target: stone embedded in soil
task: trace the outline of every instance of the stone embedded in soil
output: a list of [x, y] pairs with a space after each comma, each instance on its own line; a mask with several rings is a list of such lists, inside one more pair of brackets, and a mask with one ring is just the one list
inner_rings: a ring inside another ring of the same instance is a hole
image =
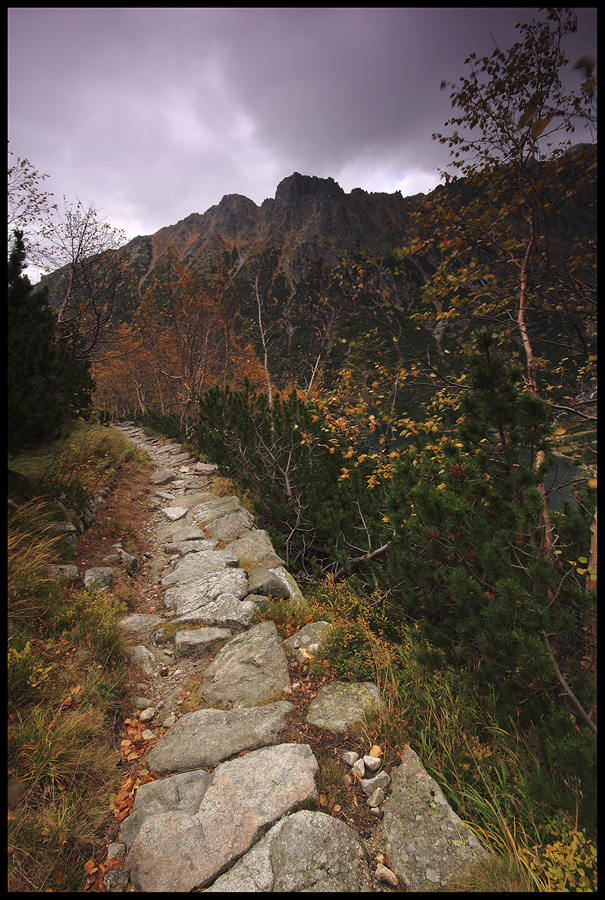
[[327, 633], [331, 630], [332, 626], [328, 621], [318, 621], [309, 623], [301, 628], [297, 633], [284, 640], [284, 645], [290, 652], [300, 648], [306, 649], [317, 644], [322, 647]]
[[205, 672], [200, 687], [200, 693], [207, 701], [226, 708], [255, 706], [279, 698], [284, 691], [291, 692], [290, 683], [285, 652], [274, 622], [269, 620], [260, 623], [234, 638], [224, 646]]
[[350, 725], [360, 721], [379, 701], [379, 693], [375, 684], [368, 682], [359, 683], [335, 681], [329, 684], [322, 686], [316, 698], [311, 701], [307, 714], [307, 722], [334, 732], [345, 733]]
[[273, 574], [271, 570], [264, 567], [258, 567], [250, 570], [248, 576], [250, 591], [256, 594], [259, 594], [276, 599], [288, 599], [290, 596], [290, 591], [279, 577]]
[[227, 593], [233, 595], [239, 600], [243, 600], [249, 591], [246, 573], [240, 569], [228, 568], [221, 571], [207, 573], [194, 580], [183, 583], [178, 583], [168, 588], [165, 593], [165, 606], [175, 608], [178, 617], [203, 608], [223, 594]]
[[112, 587], [114, 580], [113, 568], [100, 566], [91, 568], [85, 571], [83, 579], [85, 587], [94, 590], [108, 590]]
[[380, 833], [393, 870], [408, 891], [440, 891], [463, 869], [475, 865], [488, 856], [468, 827], [453, 811], [436, 782], [428, 775], [414, 751], [406, 745], [400, 765], [392, 770], [392, 792], [385, 804]]
[[210, 627], [204, 627], [193, 630], [183, 630], [178, 632], [175, 636], [175, 650], [177, 657], [194, 656], [199, 656], [207, 653], [212, 646], [219, 641], [223, 641], [233, 636], [231, 630], [226, 628]]
[[203, 532], [197, 525], [180, 525], [171, 532], [171, 541], [175, 543], [191, 541], [192, 540], [199, 540], [206, 539]]
[[244, 568], [249, 569], [261, 566], [268, 568], [284, 565], [284, 561], [276, 554], [269, 536], [265, 530], [256, 529], [229, 544], [229, 549], [238, 559], [238, 565]]
[[173, 624], [194, 625], [212, 625], [228, 628], [246, 628], [250, 626], [256, 613], [256, 604], [248, 599], [241, 601], [234, 594], [224, 593], [200, 607], [196, 607], [172, 620]]
[[188, 509], [184, 507], [165, 507], [161, 509], [165, 516], [172, 521], [176, 521], [184, 517], [187, 513]]
[[119, 621], [119, 625], [126, 631], [139, 633], [144, 632], [153, 628], [158, 624], [164, 621], [161, 616], [150, 614], [134, 613], [124, 617]]
[[164, 469], [165, 470], [160, 470], [154, 473], [150, 476], [150, 480], [153, 484], [160, 485], [166, 484], [174, 480], [175, 476], [174, 472], [172, 470]]
[[164, 547], [166, 554], [171, 554], [178, 553], [182, 556], [188, 555], [189, 553], [215, 550], [218, 545], [218, 540], [212, 539], [201, 539], [197, 540], [190, 540], [168, 543]]
[[230, 512], [216, 519], [205, 527], [205, 533], [210, 538], [215, 538], [221, 541], [227, 541], [240, 537], [249, 531], [254, 527], [254, 518], [251, 513], [244, 508], [240, 506]]
[[174, 724], [149, 753], [147, 759], [148, 767], [159, 774], [188, 771], [208, 767], [214, 767], [226, 759], [244, 750], [250, 750], [276, 743], [283, 734], [290, 715], [294, 710], [294, 705], [286, 701], [279, 701], [259, 707], [229, 710], [203, 709], [186, 714]]
[[201, 576], [220, 571], [226, 568], [236, 568], [238, 563], [237, 558], [229, 549], [223, 550], [203, 551], [191, 554], [178, 561], [172, 573], [162, 579], [162, 587], [169, 587], [173, 585], [195, 580]]
[[241, 507], [241, 501], [237, 496], [219, 497], [215, 497], [196, 506], [192, 511], [193, 521], [203, 528], [215, 520]]

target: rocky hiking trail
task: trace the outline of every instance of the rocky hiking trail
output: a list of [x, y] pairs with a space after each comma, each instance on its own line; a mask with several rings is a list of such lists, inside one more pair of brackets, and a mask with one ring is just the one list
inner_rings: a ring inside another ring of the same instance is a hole
[[[110, 526], [110, 512], [137, 533], [140, 559], [124, 551], [118, 541], [108, 555], [106, 544], [83, 537], [78, 563], [86, 562], [85, 583], [107, 589], [127, 577], [136, 591], [136, 608], [120, 620], [132, 646], [134, 703], [120, 751], [124, 763], [147, 775], [129, 780], [135, 800], [107, 853], [103, 888], [110, 892], [263, 891], [442, 891], [463, 869], [487, 856], [413, 752], [406, 746], [397, 765], [386, 771], [379, 746], [359, 746], [354, 727], [380, 698], [375, 684], [329, 681], [311, 685], [303, 665], [317, 653], [329, 623], [314, 622], [282, 641], [272, 620], [254, 622], [258, 604], [270, 598], [287, 600], [301, 595], [298, 586], [274, 550], [269, 537], [235, 496], [219, 496], [212, 491], [214, 466], [196, 461], [175, 442], [149, 436], [130, 423], [117, 426], [125, 438], [148, 453], [152, 465], [107, 498], [104, 514]], [[339, 767], [347, 800], [329, 809], [318, 787], [320, 768], [328, 758]]]

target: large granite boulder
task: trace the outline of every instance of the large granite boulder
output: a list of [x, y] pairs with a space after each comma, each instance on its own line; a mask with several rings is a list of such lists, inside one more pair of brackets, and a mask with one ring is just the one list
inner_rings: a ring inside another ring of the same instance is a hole
[[401, 758], [401, 765], [391, 771], [391, 794], [384, 806], [384, 816], [379, 827], [393, 870], [408, 891], [440, 891], [445, 889], [452, 878], [488, 856], [468, 827], [451, 808], [438, 785], [423, 768], [416, 753], [408, 745]]
[[[254, 845], [269, 827], [304, 803], [317, 799], [316, 777], [318, 764], [309, 746], [301, 744], [282, 744], [253, 751], [242, 757], [222, 763], [214, 771], [205, 789], [197, 812], [184, 808], [187, 793], [179, 788], [179, 802], [172, 810], [150, 813], [141, 823], [127, 858], [132, 882], [137, 892], [187, 892], [206, 886]], [[194, 796], [197, 805], [200, 791]]]
[[216, 892], [366, 892], [371, 891], [367, 854], [356, 832], [345, 823], [324, 813], [301, 810], [277, 823], [256, 845], [225, 874], [219, 877], [207, 891]]

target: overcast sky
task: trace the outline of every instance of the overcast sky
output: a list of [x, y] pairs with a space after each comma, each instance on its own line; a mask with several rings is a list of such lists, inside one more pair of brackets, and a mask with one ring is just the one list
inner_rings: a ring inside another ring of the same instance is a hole
[[[9, 83], [8, 128], [11, 151], [51, 177], [43, 185], [59, 199], [94, 204], [111, 225], [126, 230], [128, 237], [152, 233], [195, 212], [202, 213], [228, 193], [244, 194], [258, 204], [274, 194], [279, 181], [295, 172], [333, 178], [348, 192], [354, 188], [410, 194], [429, 191], [440, 181], [436, 169], [446, 167], [449, 152], [430, 136], [442, 128], [450, 113], [449, 90], [440, 91], [441, 79], [455, 81], [469, 71], [463, 62], [470, 52], [489, 55], [497, 42], [504, 49], [520, 38], [514, 24], [539, 16], [538, 8], [411, 8], [10, 8], [8, 15]], [[596, 53], [596, 8], [582, 8], [569, 54]]]

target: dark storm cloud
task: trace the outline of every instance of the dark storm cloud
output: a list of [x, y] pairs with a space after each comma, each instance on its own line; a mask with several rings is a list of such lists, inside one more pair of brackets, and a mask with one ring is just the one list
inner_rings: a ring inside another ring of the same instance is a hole
[[[447, 153], [430, 135], [441, 129], [450, 112], [447, 92], [438, 90], [442, 79], [454, 81], [464, 74], [468, 53], [490, 54], [495, 41], [507, 48], [518, 36], [514, 25], [538, 15], [538, 9], [516, 8], [83, 8], [15, 8], [9, 10], [9, 135], [12, 150], [52, 177], [47, 184], [57, 197], [94, 202], [112, 222], [132, 234], [152, 232], [195, 211], [203, 212], [227, 193], [241, 193], [258, 203], [274, 194], [278, 181], [296, 171], [335, 179], [348, 191], [354, 187], [411, 193], [432, 188], [438, 181], [437, 168], [447, 165]], [[596, 10], [580, 10], [579, 52], [596, 52]]]

